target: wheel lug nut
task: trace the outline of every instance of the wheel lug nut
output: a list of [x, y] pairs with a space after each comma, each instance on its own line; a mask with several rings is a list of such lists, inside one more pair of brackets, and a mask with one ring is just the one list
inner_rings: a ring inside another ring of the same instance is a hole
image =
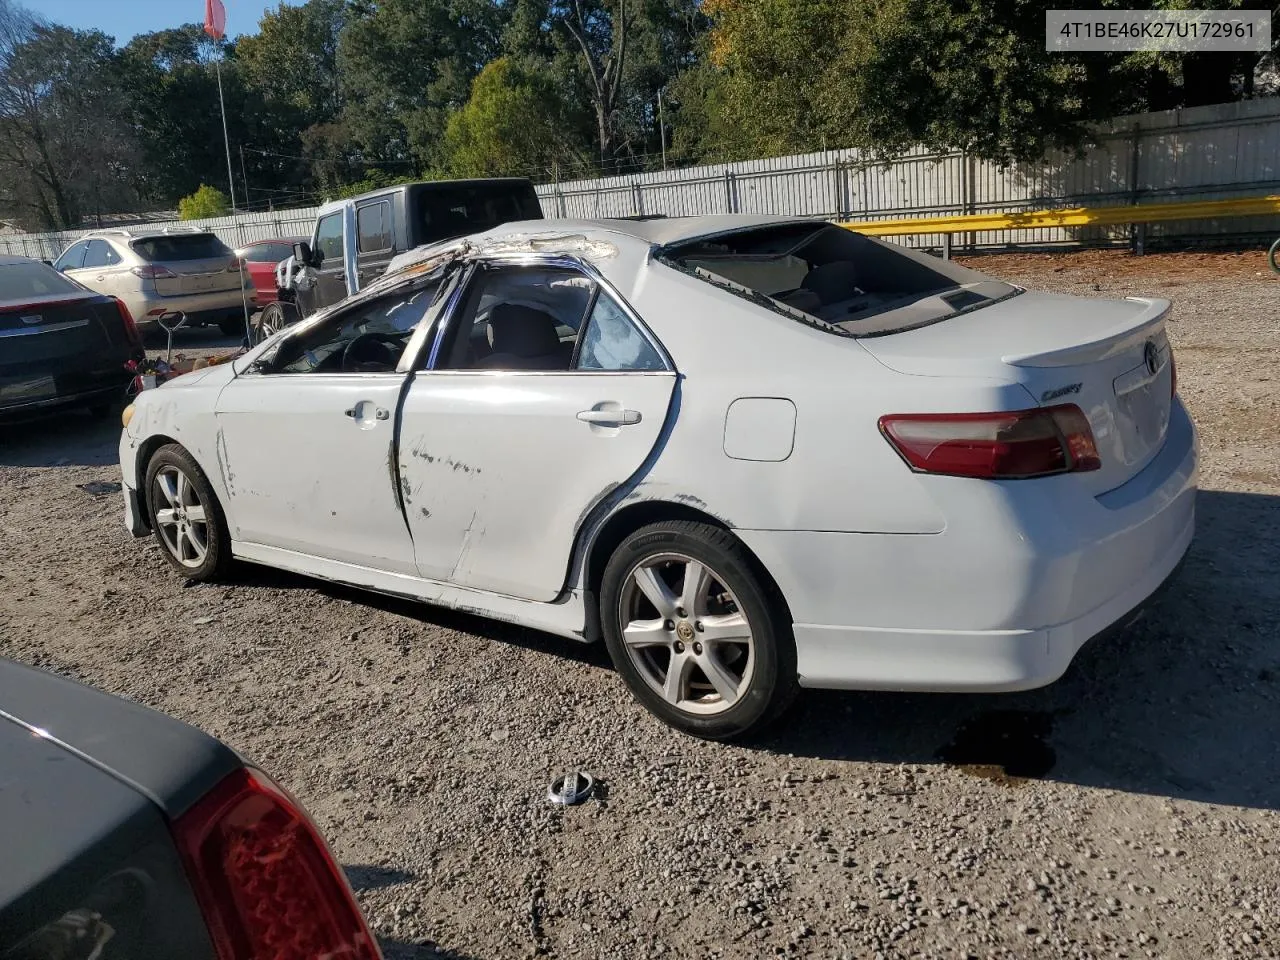
[[683, 653], [685, 648], [683, 642], [677, 641], [674, 645], [674, 649], [676, 653]]
[[705, 628], [703, 623], [700, 621], [695, 622], [695, 629], [699, 632], [704, 632]]
[[682, 619], [686, 616], [686, 612], [684, 608], [680, 606], [678, 606], [675, 611], [677, 616]]
[[664, 622], [664, 629], [669, 632], [675, 630], [675, 625], [673, 621], [669, 620]]
[[697, 655], [701, 655], [703, 652], [703, 647], [701, 643], [695, 643], [693, 646], [694, 653]]

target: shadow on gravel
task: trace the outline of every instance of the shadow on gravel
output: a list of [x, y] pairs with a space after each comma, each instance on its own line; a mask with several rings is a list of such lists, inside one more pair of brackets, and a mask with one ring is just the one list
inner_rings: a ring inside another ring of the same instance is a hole
[[378, 941], [386, 960], [477, 960], [474, 957], [433, 944], [423, 944], [409, 943], [391, 938], [378, 937]]
[[404, 883], [417, 879], [414, 874], [396, 868], [373, 865], [358, 864], [354, 865], [344, 865], [342, 869], [353, 889], [357, 891], [365, 891], [379, 889]]
[[376, 593], [270, 568], [244, 564], [237, 568], [230, 583], [253, 587], [314, 590], [333, 598], [381, 610], [390, 614], [452, 630], [462, 631], [482, 638], [589, 665], [613, 669], [603, 644], [586, 644], [521, 626], [408, 599]]
[[[68, 408], [18, 422], [0, 422], [0, 466], [27, 467], [90, 466], [109, 466], [118, 463], [118, 447], [121, 431], [118, 410], [113, 410], [108, 416], [97, 418], [80, 409]], [[119, 408], [123, 408], [124, 386], [122, 382]]]
[[1084, 648], [1065, 677], [1047, 688], [1015, 694], [978, 695], [806, 692], [776, 733], [756, 744], [760, 749], [828, 759], [921, 764], [950, 763], [963, 771], [1015, 789], [1029, 777], [1174, 798], [1280, 810], [1280, 746], [1280, 575], [1280, 497], [1204, 490], [1198, 498], [1197, 536], [1183, 569], [1161, 599], [1127, 632]]

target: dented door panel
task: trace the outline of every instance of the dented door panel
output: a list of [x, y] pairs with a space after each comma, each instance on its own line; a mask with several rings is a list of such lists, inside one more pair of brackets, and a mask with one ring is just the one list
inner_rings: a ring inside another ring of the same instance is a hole
[[415, 573], [413, 546], [399, 503], [395, 454], [395, 414], [405, 374], [303, 375], [251, 375], [238, 377], [220, 395], [217, 414], [219, 455], [224, 461], [230, 505], [237, 539], [398, 573]]
[[642, 468], [663, 432], [675, 383], [673, 373], [635, 373], [446, 371], [419, 374], [407, 391], [402, 417], [400, 468], [407, 520], [413, 533], [420, 576], [530, 600], [552, 601], [563, 589], [574, 537], [584, 517], [602, 499]]

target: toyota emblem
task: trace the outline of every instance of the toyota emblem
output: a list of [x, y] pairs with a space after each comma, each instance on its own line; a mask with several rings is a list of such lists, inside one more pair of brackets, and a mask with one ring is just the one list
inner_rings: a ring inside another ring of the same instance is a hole
[[1150, 340], [1146, 342], [1144, 349], [1144, 362], [1147, 370], [1150, 375], [1155, 376], [1159, 369], [1159, 351], [1154, 341]]

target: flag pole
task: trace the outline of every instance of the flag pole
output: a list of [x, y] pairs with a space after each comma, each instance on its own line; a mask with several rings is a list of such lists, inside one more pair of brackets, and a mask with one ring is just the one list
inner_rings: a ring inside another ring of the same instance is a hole
[[222, 52], [220, 48], [218, 58], [215, 63], [223, 132], [228, 174], [228, 181], [230, 192], [230, 202], [233, 217], [236, 211], [234, 179], [232, 171], [232, 162], [229, 144], [229, 139], [220, 69], [220, 64], [222, 57]]

